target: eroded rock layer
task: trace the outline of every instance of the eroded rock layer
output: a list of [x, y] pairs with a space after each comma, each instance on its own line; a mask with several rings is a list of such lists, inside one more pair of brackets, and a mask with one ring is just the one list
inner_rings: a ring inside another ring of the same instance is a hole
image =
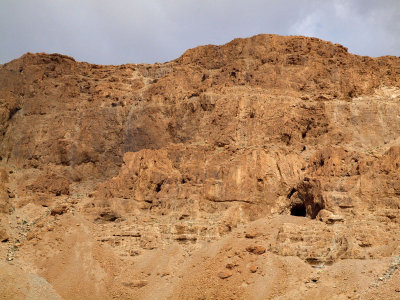
[[[223, 46], [208, 45], [189, 50], [176, 60], [162, 64], [106, 66], [83, 63], [59, 54], [27, 54], [0, 67], [0, 255], [5, 262], [0, 274], [0, 282], [6, 299], [37, 298], [60, 299], [333, 299], [397, 299], [400, 295], [400, 57], [369, 58], [350, 54], [345, 47], [313, 38], [258, 35], [247, 39], [236, 39]], [[15, 289], [15, 282], [31, 289]]]

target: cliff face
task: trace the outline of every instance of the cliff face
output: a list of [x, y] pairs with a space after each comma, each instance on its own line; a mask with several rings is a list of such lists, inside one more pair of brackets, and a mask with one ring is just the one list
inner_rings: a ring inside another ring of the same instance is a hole
[[[154, 298], [285, 298], [380, 297], [397, 298], [400, 279], [400, 213], [400, 57], [369, 58], [350, 54], [345, 47], [313, 38], [259, 35], [246, 39], [236, 39], [223, 46], [204, 46], [186, 51], [180, 58], [165, 64], [108, 66], [90, 65], [59, 54], [27, 54], [0, 67], [0, 155], [1, 159], [0, 212], [1, 256], [24, 268], [25, 276], [41, 276], [51, 298], [60, 296], [67, 299]], [[7, 282], [13, 270], [0, 274], [0, 282]]]

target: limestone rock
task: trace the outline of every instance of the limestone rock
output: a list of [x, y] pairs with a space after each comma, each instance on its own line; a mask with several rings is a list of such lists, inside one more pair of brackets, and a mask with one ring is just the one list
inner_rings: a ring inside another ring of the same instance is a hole
[[260, 245], [255, 245], [257, 246], [250, 246], [246, 248], [247, 251], [254, 254], [260, 255], [266, 252], [266, 248], [264, 246]]
[[353, 55], [343, 46], [313, 38], [294, 36], [258, 35], [247, 39], [236, 39], [221, 46], [207, 45], [188, 50], [177, 59], [161, 64], [133, 64], [106, 66], [79, 62], [61, 54], [29, 53], [0, 67], [0, 238], [8, 241], [0, 244], [0, 258], [13, 262], [0, 275], [2, 282], [8, 282], [6, 298], [30, 297], [26, 289], [14, 289], [29, 282], [39, 296], [69, 299], [229, 299], [280, 298], [301, 299], [363, 297], [386, 299], [396, 298], [400, 279], [398, 275], [400, 248], [400, 120], [400, 58], [391, 56], [375, 58]]
[[233, 275], [232, 271], [228, 270], [224, 270], [220, 272], [219, 271], [218, 276], [219, 278], [224, 279], [231, 277]]

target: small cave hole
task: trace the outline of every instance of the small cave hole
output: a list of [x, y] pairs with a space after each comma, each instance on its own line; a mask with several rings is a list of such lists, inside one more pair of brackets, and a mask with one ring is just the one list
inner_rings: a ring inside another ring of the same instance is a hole
[[96, 219], [99, 220], [99, 219], [101, 220], [110, 222], [114, 222], [119, 219], [119, 215], [118, 217], [115, 213], [111, 212], [104, 212], [100, 213], [100, 218]]
[[306, 217], [306, 208], [304, 204], [302, 203], [298, 203], [300, 204], [296, 204], [291, 207], [290, 213], [292, 216], [305, 217]]
[[156, 193], [157, 191], [157, 193], [161, 191], [161, 188], [164, 182], [165, 181], [160, 181], [162, 182], [157, 183], [155, 190]]

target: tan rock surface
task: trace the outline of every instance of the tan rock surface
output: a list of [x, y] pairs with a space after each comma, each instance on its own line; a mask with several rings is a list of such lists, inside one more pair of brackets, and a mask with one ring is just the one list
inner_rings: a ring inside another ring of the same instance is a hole
[[387, 56], [378, 58], [362, 57], [350, 54], [345, 47], [313, 38], [259, 35], [246, 39], [236, 39], [223, 46], [204, 46], [188, 50], [178, 59], [163, 64], [106, 66], [88, 64], [57, 54], [27, 54], [0, 67], [0, 255], [3, 261], [0, 270], [0, 288], [7, 299], [164, 299], [398, 299], [400, 279], [400, 58]]

